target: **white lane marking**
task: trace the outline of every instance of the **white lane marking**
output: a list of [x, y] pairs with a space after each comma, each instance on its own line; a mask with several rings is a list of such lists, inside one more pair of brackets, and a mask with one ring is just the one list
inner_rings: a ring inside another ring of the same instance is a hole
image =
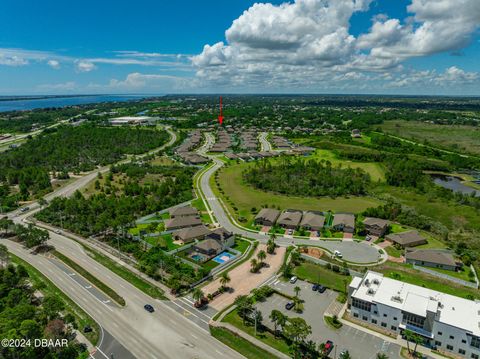
[[218, 350], [215, 350], [217, 353], [223, 356], [224, 354]]
[[110, 359], [99, 347], [96, 347], [96, 348], [105, 358]]
[[196, 339], [198, 339], [198, 337], [193, 334], [191, 334], [192, 337]]
[[90, 289], [93, 287], [90, 285], [85, 286], [86, 289]]

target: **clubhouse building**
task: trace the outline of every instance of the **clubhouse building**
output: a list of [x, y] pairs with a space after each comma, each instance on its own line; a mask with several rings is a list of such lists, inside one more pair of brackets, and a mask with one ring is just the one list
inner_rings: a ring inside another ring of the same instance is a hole
[[480, 359], [480, 301], [474, 301], [465, 299], [385, 277], [380, 273], [368, 271], [363, 278], [355, 277], [349, 286], [348, 297], [348, 307], [350, 311], [350, 315], [360, 322], [364, 322], [371, 326], [376, 326], [384, 331], [396, 334], [402, 334], [404, 330], [409, 330], [421, 336], [424, 341], [424, 345], [442, 352], [450, 353], [467, 358]]

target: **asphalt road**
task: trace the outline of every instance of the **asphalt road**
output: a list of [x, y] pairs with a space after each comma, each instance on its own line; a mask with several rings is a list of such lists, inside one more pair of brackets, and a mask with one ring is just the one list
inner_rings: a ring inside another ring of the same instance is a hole
[[264, 132], [261, 132], [259, 138], [261, 146], [261, 151], [272, 151], [272, 147], [270, 143], [267, 139], [268, 133]]

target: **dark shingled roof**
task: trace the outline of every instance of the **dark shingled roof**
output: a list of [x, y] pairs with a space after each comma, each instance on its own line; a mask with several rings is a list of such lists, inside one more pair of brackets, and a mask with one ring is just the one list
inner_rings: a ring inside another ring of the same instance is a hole
[[444, 251], [436, 250], [416, 250], [412, 251], [406, 251], [406, 260], [410, 259], [418, 261], [422, 261], [455, 267], [456, 263], [452, 254], [448, 252]]
[[417, 245], [425, 243], [427, 243], [427, 240], [423, 237], [416, 231], [406, 231], [408, 232], [403, 232], [394, 234], [390, 234], [386, 236], [386, 239], [390, 240], [403, 246], [407, 246], [412, 244]]
[[269, 208], [262, 208], [255, 218], [255, 220], [260, 219], [270, 221], [273, 223], [275, 223], [275, 222], [278, 217], [280, 213], [278, 210]]
[[186, 207], [178, 207], [170, 211], [170, 215], [173, 216], [194, 216], [198, 215], [198, 210], [195, 208], [188, 206], [184, 206]]

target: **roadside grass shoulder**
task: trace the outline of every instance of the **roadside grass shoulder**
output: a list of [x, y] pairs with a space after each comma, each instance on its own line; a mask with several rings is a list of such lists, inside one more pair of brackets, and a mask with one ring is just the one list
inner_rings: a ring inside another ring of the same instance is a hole
[[322, 266], [308, 261], [304, 261], [298, 266], [293, 269], [293, 273], [299, 278], [307, 281], [311, 283], [316, 283], [321, 284], [329, 288], [339, 292], [345, 292], [345, 280], [348, 284], [351, 280], [351, 276], [348, 276], [337, 273]]
[[217, 327], [210, 326], [210, 331], [211, 335], [223, 343], [244, 356], [249, 359], [274, 359], [277, 357], [263, 349], [256, 346], [252, 343], [244, 339], [236, 334], [225, 328]]
[[[224, 317], [223, 321], [230, 324], [270, 346], [288, 355], [289, 353], [289, 346], [287, 342], [281, 337], [276, 338], [273, 334], [261, 326], [257, 326], [257, 334], [255, 337], [255, 329], [253, 324], [247, 321], [244, 326], [243, 319], [238, 315], [238, 311], [235, 309], [229, 313]], [[268, 315], [271, 313], [263, 313], [264, 320], [268, 320]]]
[[31, 281], [35, 287], [42, 291], [46, 295], [51, 295], [60, 297], [65, 304], [66, 310], [76, 317], [76, 319], [79, 326], [79, 330], [86, 326], [89, 326], [94, 330], [89, 333], [84, 333], [85, 337], [94, 345], [98, 345], [100, 333], [100, 327], [96, 321], [91, 317], [71, 299], [38, 270], [30, 264], [18, 257], [10, 253], [10, 256], [13, 263], [24, 266], [28, 273]]
[[121, 306], [125, 306], [125, 302], [124, 298], [103, 282], [71, 259], [58, 251], [54, 250], [53, 253], [56, 257], [74, 270], [79, 274], [90, 282]]

